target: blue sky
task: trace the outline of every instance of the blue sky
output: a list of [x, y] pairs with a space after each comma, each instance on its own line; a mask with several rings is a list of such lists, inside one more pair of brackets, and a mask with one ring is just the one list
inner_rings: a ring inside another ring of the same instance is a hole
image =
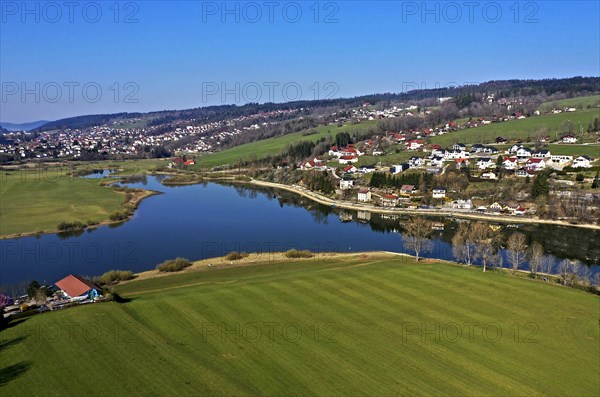
[[0, 78], [2, 85], [0, 121], [16, 122], [61, 118], [85, 114], [176, 109], [228, 103], [260, 102], [362, 95], [379, 92], [399, 92], [419, 86], [423, 88], [515, 78], [539, 78], [600, 75], [600, 7], [597, 1], [575, 2], [542, 1], [538, 2], [466, 2], [370, 2], [362, 1], [314, 2], [275, 1], [239, 2], [119, 2], [77, 2], [71, 10], [62, 2], [23, 2], [3, 1], [0, 5]]

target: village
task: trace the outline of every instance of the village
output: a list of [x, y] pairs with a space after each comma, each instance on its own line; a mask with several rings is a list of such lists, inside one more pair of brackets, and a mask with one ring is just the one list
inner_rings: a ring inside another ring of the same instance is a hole
[[[576, 181], [583, 183], [586, 179], [593, 186], [599, 186], [598, 174], [591, 178], [583, 178], [579, 171], [586, 171], [596, 166], [597, 159], [584, 155], [577, 156], [552, 154], [551, 150], [542, 148], [536, 149], [523, 143], [511, 142], [499, 135], [495, 140], [496, 145], [487, 145], [476, 143], [469, 145], [458, 143], [446, 148], [436, 144], [427, 144], [425, 139], [436, 134], [445, 134], [452, 130], [452, 124], [448, 123], [445, 128], [437, 131], [429, 130], [422, 133], [412, 131], [408, 134], [389, 132], [381, 139], [370, 139], [341, 147], [334, 144], [325, 155], [315, 157], [299, 164], [299, 169], [306, 171], [322, 171], [330, 173], [337, 181], [337, 195], [339, 199], [385, 207], [417, 209], [439, 209], [470, 212], [482, 212], [496, 215], [505, 214], [519, 216], [536, 214], [536, 208], [528, 197], [518, 192], [507, 200], [495, 200], [489, 197], [482, 197], [475, 189], [472, 196], [466, 197], [463, 189], [432, 185], [426, 182], [443, 179], [450, 172], [466, 175], [470, 181], [488, 182], [509, 181], [530, 184], [541, 172], [558, 171], [564, 178], [554, 180], [555, 186], [576, 187]], [[365, 156], [373, 160], [385, 155], [380, 146], [383, 142], [387, 148], [391, 146], [400, 147], [403, 152], [411, 154], [407, 161], [397, 164], [389, 164], [379, 161], [367, 165], [361, 159]], [[564, 190], [547, 192], [563, 196], [576, 195], [590, 202], [598, 202], [600, 194], [590, 191], [568, 192]], [[556, 143], [567, 145], [577, 143], [577, 138], [570, 134], [563, 134]], [[398, 180], [415, 181], [413, 184], [390, 182], [390, 177]], [[383, 180], [373, 177], [383, 174]], [[546, 136], [543, 143], [547, 143], [550, 139]]]
[[182, 126], [146, 125], [149, 123], [139, 118], [128, 118], [105, 125], [100, 125], [79, 129], [54, 129], [38, 133], [32, 138], [23, 139], [23, 135], [28, 136], [33, 134], [29, 133], [16, 132], [4, 134], [4, 139], [0, 140], [0, 154], [14, 161], [65, 159], [86, 159], [86, 153], [92, 152], [109, 158], [146, 156], [150, 153], [154, 157], [168, 157], [169, 152], [154, 154], [158, 148], [172, 147], [183, 153], [194, 154], [212, 152], [219, 149], [222, 143], [235, 136], [273, 124], [273, 121], [251, 122], [295, 113], [301, 110], [296, 109], [257, 113], [249, 116], [245, 116], [207, 123], [199, 123], [193, 119], [180, 121]]

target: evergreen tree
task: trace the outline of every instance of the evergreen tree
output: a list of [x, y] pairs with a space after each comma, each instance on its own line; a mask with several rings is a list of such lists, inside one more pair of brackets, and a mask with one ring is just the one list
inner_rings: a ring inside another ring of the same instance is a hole
[[531, 192], [531, 195], [533, 199], [543, 196], [548, 196], [550, 190], [549, 181], [549, 172], [540, 172], [534, 179]]

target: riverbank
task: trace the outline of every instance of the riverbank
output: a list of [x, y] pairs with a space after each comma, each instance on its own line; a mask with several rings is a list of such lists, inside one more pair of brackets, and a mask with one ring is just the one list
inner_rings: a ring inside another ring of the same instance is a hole
[[[340, 263], [350, 261], [360, 261], [365, 264], [370, 262], [384, 260], [395, 260], [400, 263], [419, 263], [424, 266], [434, 264], [446, 265], [472, 269], [478, 269], [484, 273], [481, 265], [471, 265], [442, 259], [422, 257], [416, 262], [416, 256], [400, 252], [386, 251], [366, 251], [362, 252], [345, 253], [335, 252], [312, 252], [312, 256], [307, 258], [288, 258], [285, 252], [268, 252], [250, 253], [240, 259], [231, 260], [224, 256], [215, 257], [192, 261], [192, 265], [177, 272], [161, 272], [155, 269], [134, 273], [135, 278], [119, 282], [114, 286], [120, 286], [140, 281], [179, 275], [190, 275], [198, 272], [252, 266], [257, 266], [278, 263], [288, 265], [303, 262], [340, 261]], [[559, 275], [541, 272], [537, 272], [537, 278], [532, 278], [529, 270], [505, 268], [501, 268], [494, 266], [488, 266], [487, 272], [500, 272], [515, 277], [540, 282], [544, 277], [547, 284], [563, 287], [559, 282]], [[181, 286], [196, 285], [183, 282]]]
[[221, 175], [217, 176], [193, 176], [177, 175], [173, 178], [166, 179], [162, 183], [167, 186], [179, 186], [210, 182], [225, 182], [239, 184], [246, 184], [283, 190], [297, 194], [320, 204], [332, 207], [357, 211], [367, 211], [372, 213], [406, 215], [418, 215], [434, 217], [446, 217], [504, 223], [535, 224], [542, 224], [581, 228], [595, 230], [600, 230], [600, 225], [590, 224], [576, 224], [564, 221], [543, 219], [520, 216], [504, 215], [494, 215], [462, 210], [442, 209], [421, 209], [395, 208], [386, 208], [364, 203], [351, 202], [333, 199], [301, 187], [259, 180], [247, 177]]
[[279, 189], [294, 193], [324, 205], [345, 209], [359, 211], [366, 211], [374, 213], [405, 215], [419, 215], [437, 217], [447, 217], [507, 223], [513, 223], [542, 224], [584, 228], [595, 230], [600, 230], [600, 225], [588, 224], [574, 224], [563, 221], [514, 216], [491, 215], [487, 214], [447, 210], [448, 209], [418, 209], [396, 208], [385, 208], [372, 205], [336, 200], [330, 198], [303, 188], [253, 179], [248, 182], [238, 182], [234, 180], [231, 182], [246, 183], [257, 186]]

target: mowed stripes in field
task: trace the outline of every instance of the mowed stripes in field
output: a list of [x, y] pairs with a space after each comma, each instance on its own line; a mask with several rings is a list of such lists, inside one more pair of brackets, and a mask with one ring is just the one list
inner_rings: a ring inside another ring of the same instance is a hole
[[0, 333], [2, 382], [7, 395], [70, 395], [74, 394], [147, 395], [544, 395], [597, 395], [600, 387], [599, 299], [595, 295], [500, 274], [437, 263], [417, 263], [404, 259], [353, 259], [296, 261], [199, 272], [134, 282], [121, 287], [121, 293], [133, 300], [124, 304], [97, 304], [35, 316]]

